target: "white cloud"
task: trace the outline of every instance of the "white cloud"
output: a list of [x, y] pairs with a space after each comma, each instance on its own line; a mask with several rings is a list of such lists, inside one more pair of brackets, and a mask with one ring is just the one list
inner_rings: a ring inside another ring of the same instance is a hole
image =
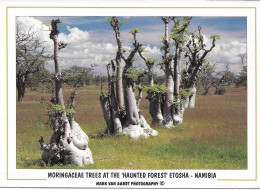
[[160, 50], [157, 46], [153, 46], [151, 49], [150, 45], [146, 45], [148, 46], [145, 46], [144, 55], [150, 57], [154, 57], [162, 55], [161, 54]]
[[[243, 42], [241, 42], [237, 40], [231, 40], [222, 40], [218, 42], [218, 40], [216, 43], [216, 47], [208, 54], [207, 59], [209, 61], [213, 63], [216, 63], [216, 66], [217, 70], [224, 70], [227, 64], [228, 66], [229, 64], [229, 69], [236, 74], [237, 74], [241, 71], [242, 67], [240, 55], [245, 54], [246, 54], [247, 44]], [[208, 49], [211, 45], [211, 40], [205, 36], [204, 37], [205, 41]]]
[[50, 34], [49, 27], [46, 25], [45, 25], [40, 21], [31, 17], [17, 17], [17, 25], [19, 26], [20, 30], [23, 33], [27, 33], [31, 28], [31, 32], [36, 32], [35, 35], [35, 37], [38, 37], [42, 42], [46, 42], [44, 44], [45, 47], [46, 45], [46, 50], [49, 51], [53, 48], [51, 47], [53, 43], [51, 39], [49, 37], [49, 32]]
[[76, 44], [81, 41], [82, 42], [88, 41], [90, 37], [89, 33], [86, 31], [82, 31], [79, 29], [75, 27], [73, 28], [68, 27], [70, 26], [65, 27], [67, 28], [67, 30], [71, 33], [67, 35], [63, 34], [63, 37], [64, 35], [67, 39], [67, 42], [70, 43], [74, 43]]
[[[67, 47], [59, 52], [60, 65], [62, 69], [67, 68], [73, 65], [76, 65], [89, 67], [91, 64], [102, 65], [105, 59], [113, 59], [115, 56], [116, 46], [111, 43], [99, 42], [100, 43], [93, 42], [90, 35], [88, 31], [83, 31], [76, 27], [71, 28], [67, 26], [68, 34], [62, 33], [59, 34], [59, 40], [68, 43]], [[23, 32], [28, 31], [31, 26], [33, 26], [32, 31], [37, 31], [36, 35], [41, 41], [45, 41], [46, 52], [53, 55], [53, 43], [49, 36], [50, 32], [48, 26], [44, 25], [41, 21], [31, 17], [17, 17], [17, 23], [20, 23]], [[47, 65], [47, 68], [52, 69], [54, 68], [53, 61]], [[100, 73], [100, 67], [99, 70]]]

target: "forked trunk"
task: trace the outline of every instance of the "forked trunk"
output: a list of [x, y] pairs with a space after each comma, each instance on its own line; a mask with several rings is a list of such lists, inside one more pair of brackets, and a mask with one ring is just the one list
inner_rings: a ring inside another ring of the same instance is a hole
[[[155, 136], [159, 133], [157, 131], [152, 129], [146, 121], [142, 114], [139, 111], [138, 106], [140, 103], [142, 95], [142, 91], [139, 91], [139, 95], [138, 98], [139, 103], [136, 102], [134, 91], [134, 81], [131, 80], [133, 79], [128, 78], [124, 75], [123, 77], [124, 97], [127, 120], [123, 126], [123, 133], [124, 133], [135, 139], [141, 137], [147, 138], [149, 135], [154, 136]], [[125, 66], [125, 73], [127, 69]]]
[[[133, 58], [140, 48], [141, 44], [137, 43], [135, 34], [133, 34], [135, 42], [134, 43], [135, 48], [131, 52], [127, 58], [123, 55], [122, 44], [120, 37], [119, 26], [120, 25], [118, 20], [116, 17], [112, 17], [110, 23], [114, 30], [118, 48], [116, 59], [116, 68], [113, 61], [111, 61], [113, 70], [116, 74], [116, 77], [115, 77], [113, 73], [113, 79], [116, 78], [116, 95], [114, 91], [114, 79], [109, 87], [109, 99], [106, 104], [110, 103], [114, 128], [114, 133], [122, 131], [125, 134], [135, 139], [140, 137], [144, 137], [146, 138], [150, 135], [157, 135], [157, 131], [151, 129], [144, 118], [140, 113], [138, 108], [140, 104], [142, 96], [142, 91], [143, 90], [139, 89], [139, 95], [137, 101], [135, 98], [135, 92], [134, 94], [135, 86], [135, 81], [126, 74], [132, 71], [128, 70], [133, 64]], [[106, 111], [104, 113], [105, 120], [109, 120], [106, 118], [110, 118], [110, 114]], [[122, 73], [121, 63], [121, 59], [123, 59], [125, 63], [124, 69]], [[108, 64], [108, 78], [110, 82], [109, 68], [110, 64]], [[105, 110], [108, 110], [105, 105], [103, 102], [104, 111]], [[107, 126], [110, 122], [107, 122]]]

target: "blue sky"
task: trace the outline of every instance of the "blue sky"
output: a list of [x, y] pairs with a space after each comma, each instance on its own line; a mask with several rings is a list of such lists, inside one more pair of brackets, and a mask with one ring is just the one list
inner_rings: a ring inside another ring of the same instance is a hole
[[[198, 26], [196, 25], [201, 25], [206, 28], [209, 27], [214, 27], [224, 31], [245, 31], [247, 23], [247, 17], [192, 17], [191, 27]], [[67, 33], [66, 26], [77, 27], [82, 30], [94, 30], [98, 31], [105, 30], [111, 30], [110, 24], [106, 22], [105, 17], [59, 17], [65, 22], [59, 26], [61, 31]], [[157, 25], [163, 25], [160, 17], [128, 17], [131, 19], [121, 28], [124, 30], [128, 30], [134, 28], [146, 29], [150, 26]], [[122, 17], [117, 17], [121, 20], [129, 19]], [[41, 19], [45, 21], [47, 19]], [[38, 18], [40, 17], [35, 17]]]
[[[241, 38], [246, 38], [246, 34], [247, 18], [245, 17], [192, 17], [190, 28], [191, 30], [200, 24], [203, 28], [203, 30], [207, 30], [209, 28], [215, 28], [222, 33], [237, 32], [241, 32]], [[105, 19], [105, 17], [58, 17], [65, 22], [59, 25], [60, 32], [68, 34], [70, 32], [66, 28], [66, 26], [70, 26], [71, 28], [76, 27], [82, 30], [102, 32], [103, 31], [111, 30], [111, 26]], [[163, 23], [160, 17], [146, 17], [119, 17], [118, 16], [119, 20], [124, 20], [129, 19], [129, 21], [123, 25], [121, 29], [122, 31], [129, 30], [132, 28], [138, 28], [145, 32], [151, 29], [155, 31], [154, 26], [159, 26], [163, 27]], [[48, 24], [54, 17], [34, 17]], [[157, 29], [163, 32], [162, 28]]]
[[[58, 26], [61, 32], [60, 39], [68, 42], [68, 47], [61, 52], [60, 58], [63, 63], [63, 69], [77, 63], [81, 66], [88, 66], [93, 63], [97, 64], [96, 71], [102, 73], [106, 72], [102, 70], [104, 67], [105, 59], [111, 59], [115, 57], [116, 43], [113, 30], [110, 25], [105, 19], [105, 17], [20, 17], [19, 20], [28, 26], [37, 24], [40, 27], [44, 23], [50, 23], [51, 19], [60, 18], [64, 22]], [[198, 25], [202, 25], [202, 33], [208, 41], [210, 45], [209, 37], [213, 34], [218, 34], [222, 37], [217, 43], [217, 45], [213, 52], [208, 56], [208, 60], [213, 63], [217, 63], [217, 67], [219, 70], [224, 69], [227, 64], [230, 66], [230, 70], [238, 74], [241, 69], [241, 63], [239, 55], [246, 53], [246, 39], [247, 17], [193, 17], [188, 30], [195, 31]], [[130, 20], [121, 27], [121, 34], [123, 45], [130, 48], [132, 43], [132, 36], [127, 33], [132, 28], [139, 28], [142, 32], [138, 34], [138, 40], [147, 47], [147, 56], [153, 57], [159, 60], [161, 56], [160, 48], [161, 44], [159, 37], [164, 34], [164, 25], [160, 17], [117, 17], [121, 20], [129, 19]], [[44, 41], [48, 41], [51, 50], [51, 43], [48, 37], [48, 33], [38, 30], [39, 35]], [[139, 64], [145, 67], [144, 63], [139, 60], [138, 64]]]
[[[246, 33], [247, 19], [246, 17], [192, 17], [191, 24], [189, 28], [192, 29], [199, 25], [203, 26], [204, 29], [207, 30], [207, 28], [215, 28], [221, 31], [226, 32], [239, 32], [237, 31], [243, 32], [244, 36], [242, 37], [246, 37]], [[76, 27], [82, 30], [93, 31], [98, 31], [111, 30], [109, 23], [105, 19], [105, 17], [59, 17], [65, 22], [59, 25], [60, 31], [69, 34], [65, 26]], [[132, 28], [138, 28], [142, 30], [142, 31], [146, 31], [150, 28], [156, 25], [164, 27], [160, 17], [133, 17], [129, 18], [121, 17], [117, 17], [121, 20], [129, 19], [129, 21], [122, 26], [121, 30], [129, 30]], [[47, 19], [43, 19], [41, 20], [47, 21]]]

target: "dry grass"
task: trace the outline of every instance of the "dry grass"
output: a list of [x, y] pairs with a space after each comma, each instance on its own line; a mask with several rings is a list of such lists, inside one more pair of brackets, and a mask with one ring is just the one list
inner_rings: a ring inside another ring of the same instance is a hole
[[[210, 95], [212, 96], [197, 96], [196, 105], [195, 109], [189, 109], [185, 110], [184, 123], [176, 128], [170, 129], [165, 129], [153, 126], [159, 132], [159, 136], [146, 139], [134, 140], [124, 136], [110, 137], [112, 136], [97, 137], [105, 130], [105, 123], [99, 101], [99, 97], [95, 87], [87, 86], [81, 92], [77, 98], [76, 111], [75, 119], [89, 136], [94, 138], [90, 138], [89, 146], [92, 151], [95, 165], [83, 167], [97, 169], [101, 168], [112, 169], [122, 169], [126, 168], [137, 169], [247, 169], [247, 98], [246, 89], [242, 88], [232, 88], [228, 89], [226, 94], [222, 96]], [[36, 92], [28, 92], [23, 103], [17, 103], [17, 168], [79, 168], [73, 165], [49, 167], [43, 164], [41, 160], [41, 152], [38, 141], [39, 137], [42, 135], [46, 141], [50, 138], [52, 132], [50, 127], [45, 125], [46, 118], [45, 114], [47, 110], [39, 103], [40, 95]], [[141, 105], [141, 109], [149, 124], [151, 122], [151, 118], [148, 112], [148, 101], [144, 99]], [[67, 90], [64, 94], [68, 94]], [[47, 95], [44, 96], [48, 99]]]

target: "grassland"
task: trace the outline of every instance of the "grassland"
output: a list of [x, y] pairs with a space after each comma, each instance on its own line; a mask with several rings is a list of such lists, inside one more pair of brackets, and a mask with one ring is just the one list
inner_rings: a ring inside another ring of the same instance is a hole
[[[224, 96], [209, 95], [211, 96], [197, 96], [195, 109], [185, 109], [184, 122], [182, 125], [172, 129], [165, 129], [157, 126], [153, 126], [160, 134], [156, 137], [151, 137], [147, 139], [142, 139], [134, 140], [124, 136], [100, 136], [103, 132], [105, 128], [105, 123], [99, 101], [99, 97], [95, 87], [88, 86], [80, 89], [80, 93], [77, 99], [75, 119], [90, 138], [89, 145], [93, 155], [95, 164], [86, 166], [83, 168], [100, 169], [247, 169], [247, 96], [245, 88], [229, 88]], [[63, 169], [81, 168], [73, 165], [47, 167], [41, 160], [41, 152], [38, 140], [41, 135], [48, 142], [52, 132], [51, 128], [45, 125], [47, 118], [44, 114], [46, 114], [46, 108], [39, 103], [40, 95], [36, 92], [27, 92], [23, 103], [17, 103], [17, 168], [65, 168]], [[141, 104], [141, 108], [145, 117], [150, 124], [151, 120], [148, 110], [148, 101], [144, 99]], [[44, 97], [48, 100], [49, 96], [45, 93]], [[68, 94], [67, 90], [64, 94]]]

